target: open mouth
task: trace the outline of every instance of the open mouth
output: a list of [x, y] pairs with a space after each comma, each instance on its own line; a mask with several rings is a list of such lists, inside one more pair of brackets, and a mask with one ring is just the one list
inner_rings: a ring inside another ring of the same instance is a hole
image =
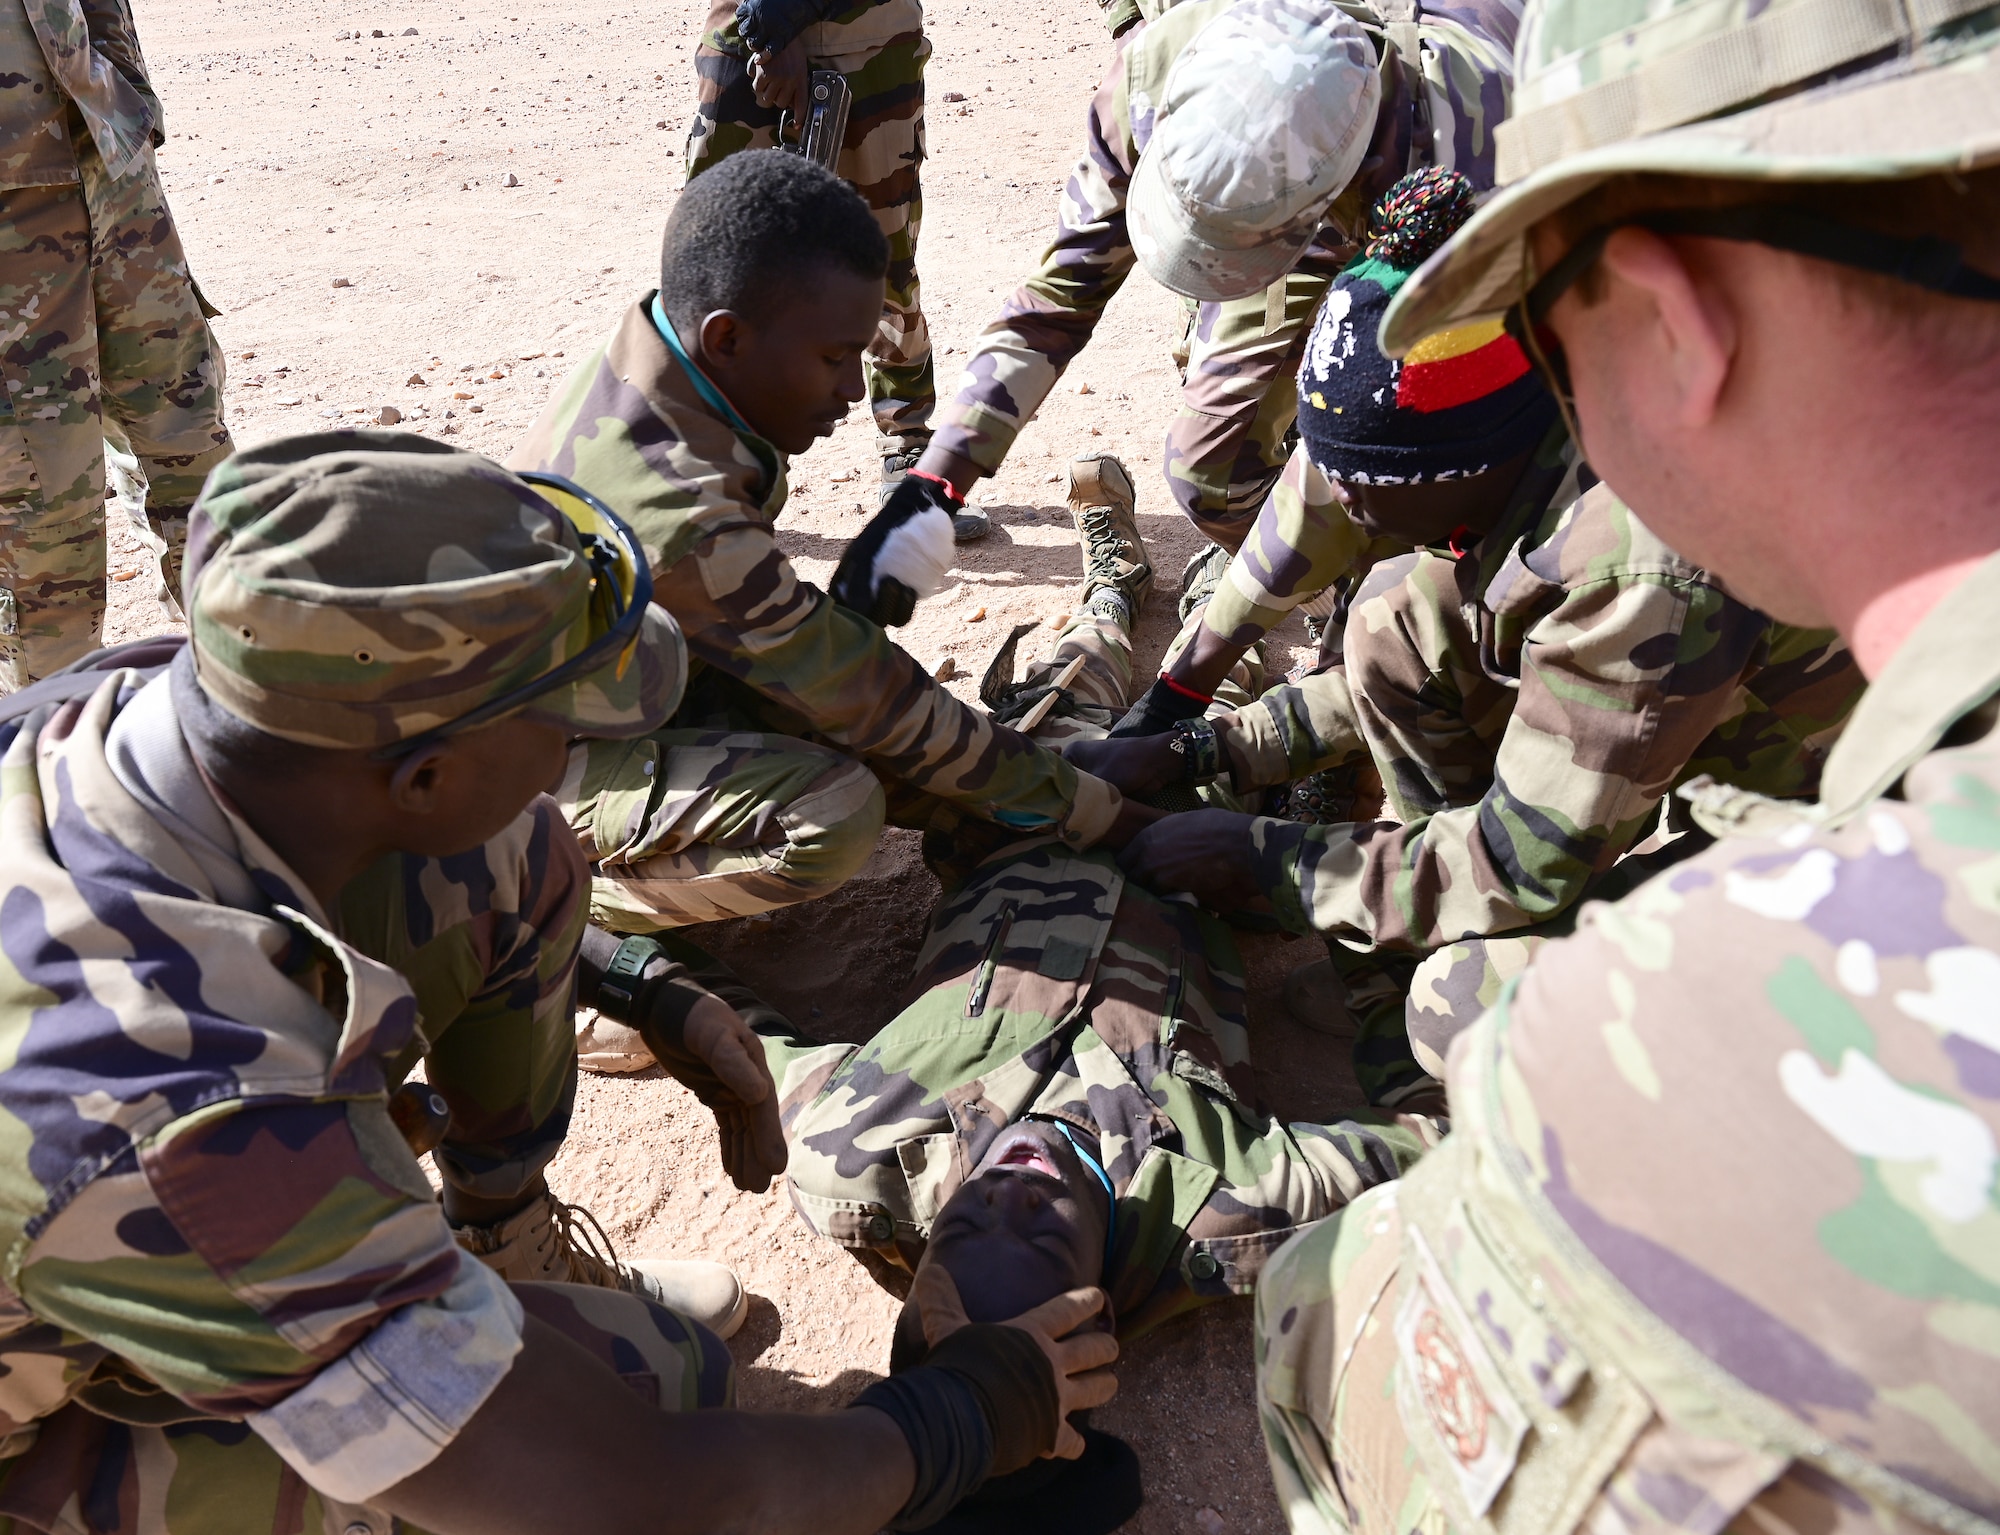
[[1012, 1167], [1030, 1170], [1060, 1181], [1062, 1175], [1042, 1139], [1031, 1131], [1017, 1131], [1001, 1149], [991, 1165], [999, 1167]]

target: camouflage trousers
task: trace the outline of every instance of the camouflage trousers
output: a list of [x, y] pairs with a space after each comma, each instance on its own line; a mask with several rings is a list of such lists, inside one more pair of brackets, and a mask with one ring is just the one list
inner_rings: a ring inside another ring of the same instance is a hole
[[1287, 464], [1297, 409], [1295, 381], [1311, 326], [1335, 270], [1314, 247], [1292, 272], [1264, 292], [1224, 303], [1206, 302], [1194, 307], [1186, 337], [1181, 407], [1167, 428], [1162, 463], [1169, 491], [1181, 511], [1199, 531], [1232, 553], [1240, 547]]
[[[853, 95], [845, 141], [836, 169], [865, 199], [890, 243], [890, 258], [882, 320], [864, 361], [870, 406], [886, 451], [917, 449], [927, 440], [936, 398], [932, 342], [922, 307], [916, 256], [922, 216], [920, 173], [925, 154], [923, 72], [932, 48], [922, 32], [922, 12], [917, 0], [889, 0], [866, 14], [866, 26], [814, 25], [804, 33], [811, 68], [835, 68], [846, 76]], [[686, 147], [686, 170], [690, 178], [732, 153], [776, 144], [779, 113], [756, 104], [746, 60], [703, 43], [697, 50], [698, 100]]]
[[146, 520], [164, 598], [178, 594], [188, 512], [209, 471], [234, 449], [222, 418], [223, 361], [202, 311], [153, 161], [127, 177], [111, 178], [80, 118], [72, 126], [80, 181], [0, 191], [0, 375], [5, 381], [5, 442], [0, 448], [0, 694], [73, 662], [101, 643], [107, 581], [105, 438], [128, 442], [148, 487]]
[[875, 848], [886, 814], [884, 788], [866, 764], [825, 745], [753, 729], [667, 730], [632, 741], [593, 741], [575, 749], [559, 799], [592, 870], [590, 918], [600, 925], [621, 932], [644, 932], [752, 915], [826, 895], [856, 874]]
[[[414, 1527], [376, 1509], [325, 1500], [242, 1421], [200, 1418], [158, 1425], [119, 1422], [73, 1402], [39, 1424], [37, 1437], [26, 1453], [0, 1464], [0, 1535], [39, 1530], [54, 1535], [362, 1535], [416, 1534]], [[667, 1412], [731, 1407], [734, 1403], [733, 1360], [721, 1341], [698, 1324], [638, 1296], [574, 1284], [524, 1283], [509, 1286], [525, 1312], [583, 1347], [647, 1403]]]
[[1056, 1119], [1090, 1133], [1118, 1198], [1115, 1237], [1101, 1277], [1125, 1337], [1202, 1302], [1252, 1290], [1265, 1260], [1294, 1229], [1325, 1217], [1365, 1187], [1395, 1175], [1437, 1141], [1429, 1121], [1372, 1116], [1331, 1124], [1278, 1122], [1255, 1111], [1240, 956], [1220, 919], [1127, 882], [1108, 850], [1073, 852], [1045, 837], [1020, 839], [991, 855], [939, 902], [903, 1011], [865, 1044], [817, 1043], [769, 1020], [756, 1022], [778, 1090], [791, 1156], [786, 1178], [795, 1209], [818, 1234], [914, 1268], [938, 1213], [1003, 1128], [1024, 1118]]

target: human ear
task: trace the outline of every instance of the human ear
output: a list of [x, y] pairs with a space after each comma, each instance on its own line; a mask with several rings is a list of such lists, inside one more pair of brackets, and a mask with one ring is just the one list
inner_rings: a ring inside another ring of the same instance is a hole
[[391, 803], [399, 813], [423, 815], [435, 810], [447, 773], [446, 762], [451, 750], [446, 742], [438, 742], [399, 760], [388, 784]]
[[1604, 270], [1643, 305], [1640, 336], [1652, 376], [1648, 390], [1681, 430], [1699, 430], [1712, 421], [1737, 353], [1738, 333], [1736, 318], [1723, 292], [1697, 275], [1678, 246], [1645, 229], [1628, 226], [1611, 234], [1600, 257]]
[[717, 360], [734, 360], [743, 349], [747, 338], [747, 328], [742, 318], [733, 311], [724, 309], [711, 312], [701, 322], [697, 333], [698, 349], [704, 357]]

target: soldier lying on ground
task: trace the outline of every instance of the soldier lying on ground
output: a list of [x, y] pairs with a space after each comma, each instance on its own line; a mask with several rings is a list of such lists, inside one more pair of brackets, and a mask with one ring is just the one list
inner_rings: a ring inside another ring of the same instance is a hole
[[[1181, 406], [1162, 451], [1168, 490], [1193, 525], [1225, 550], [1237, 548], [1285, 463], [1295, 406], [1289, 382], [1298, 365], [1308, 325], [1374, 197], [1405, 171], [1434, 164], [1457, 168], [1481, 187], [1492, 185], [1491, 128], [1506, 111], [1518, 0], [1479, 0], [1434, 11], [1391, 0], [1379, 5], [1321, 0], [1194, 0], [1170, 7], [1146, 3], [1147, 21], [1124, 32], [1089, 110], [1083, 150], [1061, 199], [1057, 227], [1039, 266], [987, 326], [918, 466], [932, 480], [907, 482], [900, 493], [956, 508], [978, 479], [996, 473], [1022, 429], [1082, 349], [1141, 254], [1159, 281], [1204, 301], [1189, 333]], [[1165, 156], [1147, 146], [1156, 135], [1173, 138], [1184, 152]], [[1232, 191], [1255, 209], [1219, 207]], [[1143, 152], [1153, 172], [1138, 175]]]
[[[660, 1014], [677, 1010], [674, 994], [731, 1001], [761, 1038], [782, 1095], [791, 1201], [816, 1232], [916, 1271], [944, 1268], [973, 1320], [1005, 1318], [1082, 1285], [1103, 1287], [1118, 1335], [1127, 1338], [1206, 1300], [1251, 1292], [1265, 1258], [1284, 1241], [1405, 1168], [1438, 1140], [1442, 1125], [1422, 1116], [1365, 1115], [1328, 1124], [1279, 1122], [1257, 1111], [1250, 1077], [1242, 965], [1229, 930], [1217, 917], [1129, 882], [1106, 850], [1074, 851], [1047, 836], [987, 853], [941, 901], [916, 968], [911, 1003], [864, 1046], [808, 1040], [718, 964], [680, 937], [628, 939], [625, 952], [640, 980], [632, 1006]], [[1006, 713], [1032, 703], [1077, 656], [1087, 663], [1044, 732], [1055, 740], [1100, 733], [1130, 695], [1130, 629], [1144, 593], [1144, 552], [1128, 510], [1087, 523], [1085, 600], [1049, 656], [1015, 690], [987, 689]], [[1084, 460], [1071, 469], [1078, 501], [1092, 496], [1115, 460]], [[899, 1329], [898, 1352], [921, 1356], [914, 1310]], [[990, 829], [964, 826], [969, 843]]]
[[[826, 434], [862, 392], [860, 359], [876, 330], [887, 245], [861, 198], [820, 167], [772, 149], [736, 153], [688, 184], [667, 224], [660, 291], [636, 302], [603, 349], [576, 368], [513, 459], [573, 476], [632, 522], [652, 562], [658, 601], [678, 617], [693, 660], [687, 695], [668, 728], [636, 741], [583, 746], [559, 795], [593, 868], [592, 918], [611, 928], [650, 930], [750, 914], [823, 895], [850, 878], [872, 851], [885, 815], [915, 826], [950, 811], [1028, 832], [1052, 830], [1072, 846], [1125, 839], [1150, 813], [1054, 754], [959, 702], [873, 621], [798, 578], [772, 531], [786, 500], [786, 458]], [[951, 557], [948, 521], [938, 513], [927, 527], [870, 528], [862, 607], [894, 579], [921, 596], [936, 587]]]
[[[637, 540], [579, 497], [534, 488], [481, 458], [402, 434], [347, 432], [268, 443], [219, 467], [195, 508], [186, 581], [192, 636], [153, 677], [118, 667], [52, 678], [0, 734], [0, 1111], [15, 1143], [0, 1220], [10, 1258], [0, 1308], [0, 1517], [34, 1530], [239, 1535], [322, 1528], [387, 1534], [397, 1516], [439, 1532], [758, 1529], [870, 1532], [894, 1521], [928, 1525], [991, 1472], [1011, 1472], [1057, 1446], [1066, 1412], [1108, 1399], [1114, 1343], [1098, 1334], [1057, 1341], [1099, 1309], [1100, 1295], [1076, 1290], [1013, 1325], [961, 1328], [898, 1381], [870, 1388], [847, 1410], [804, 1417], [692, 1411], [730, 1403], [732, 1362], [713, 1332], [666, 1306], [656, 1269], [572, 1262], [566, 1223], [548, 1215], [503, 1258], [483, 1222], [552, 1204], [541, 1172], [566, 1131], [574, 1083], [572, 1000], [588, 873], [548, 797], [574, 737], [634, 737], [657, 727], [678, 698], [687, 658], [671, 619], [651, 604]], [[768, 1081], [748, 1033], [646, 1016], [649, 1038], [755, 1098]], [[448, 1108], [441, 1206], [391, 1114], [389, 1092], [420, 1060]], [[774, 1102], [730, 1102], [740, 1132], [783, 1166]]]
[[1523, 27], [1521, 118], [1502, 127], [1512, 181], [1403, 291], [1381, 334], [1390, 352], [1504, 309], [1571, 400], [1589, 460], [1657, 533], [1779, 620], [1836, 627], [1870, 681], [1808, 807], [1707, 788], [1693, 805], [1719, 842], [1615, 904], [1589, 906], [1575, 936], [1548, 945], [1448, 1059], [1454, 1134], [1403, 1183], [1367, 1197], [1274, 1259], [1259, 1294], [1260, 1396], [1280, 1495], [1295, 1531], [1794, 1532], [1973, 1531], [2000, 1524], [2000, 1214], [1994, 1206], [2000, 1114], [2000, 361], [2000, 12], [1964, 6], [1951, 17], [1887, 11], [1865, 32], [1816, 31], [1808, 53], [1777, 45], [1779, 14], [1667, 0], [1638, 18], [1593, 0], [1536, 0]]
[[[1289, 930], [1326, 934], [1361, 1029], [1355, 1060], [1372, 1103], [1434, 1094], [1445, 1044], [1484, 1009], [1540, 938], [1500, 936], [1559, 922], [1607, 878], [1644, 877], [1618, 862], [1656, 828], [1667, 792], [1699, 774], [1776, 795], [1811, 795], [1825, 750], [1859, 695], [1863, 679], [1833, 634], [1773, 622], [1667, 546], [1601, 486], [1577, 499], [1586, 478], [1552, 400], [1517, 343], [1494, 325], [1453, 330], [1397, 365], [1374, 344], [1381, 313], [1411, 273], [1471, 211], [1470, 189], [1435, 171], [1407, 179], [1382, 204], [1369, 250], [1342, 275], [1315, 331], [1299, 386], [1303, 449], [1368, 536], [1392, 535], [1423, 548], [1376, 565], [1353, 599], [1338, 660], [1244, 708], [1173, 723], [1159, 713], [1157, 686], [1127, 725], [1161, 733], [1071, 748], [1079, 762], [1141, 796], [1190, 773], [1223, 777], [1238, 794], [1364, 758], [1380, 772], [1389, 812], [1380, 820], [1313, 825], [1215, 810], [1173, 817], [1144, 833], [1127, 852], [1126, 868], [1158, 889], [1190, 891], [1219, 911], [1266, 905]], [[1316, 533], [1265, 540], [1262, 521], [1167, 675], [1199, 695], [1291, 606], [1289, 600], [1335, 572], [1312, 568]], [[1700, 840], [1685, 836], [1661, 856], [1686, 856]]]

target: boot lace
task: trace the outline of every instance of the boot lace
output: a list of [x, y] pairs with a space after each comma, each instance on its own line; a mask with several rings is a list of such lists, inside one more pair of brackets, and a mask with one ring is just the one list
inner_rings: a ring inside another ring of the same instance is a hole
[[1081, 510], [1077, 520], [1085, 541], [1085, 562], [1087, 579], [1113, 585], [1120, 583], [1126, 572], [1122, 569], [1125, 541], [1112, 522], [1112, 511], [1109, 507], [1091, 506]]
[[560, 1242], [569, 1281], [605, 1288], [626, 1288], [627, 1273], [617, 1259], [614, 1245], [602, 1226], [588, 1209], [561, 1201], [550, 1194], [549, 1199], [552, 1219], [537, 1255], [548, 1253], [550, 1243]]

